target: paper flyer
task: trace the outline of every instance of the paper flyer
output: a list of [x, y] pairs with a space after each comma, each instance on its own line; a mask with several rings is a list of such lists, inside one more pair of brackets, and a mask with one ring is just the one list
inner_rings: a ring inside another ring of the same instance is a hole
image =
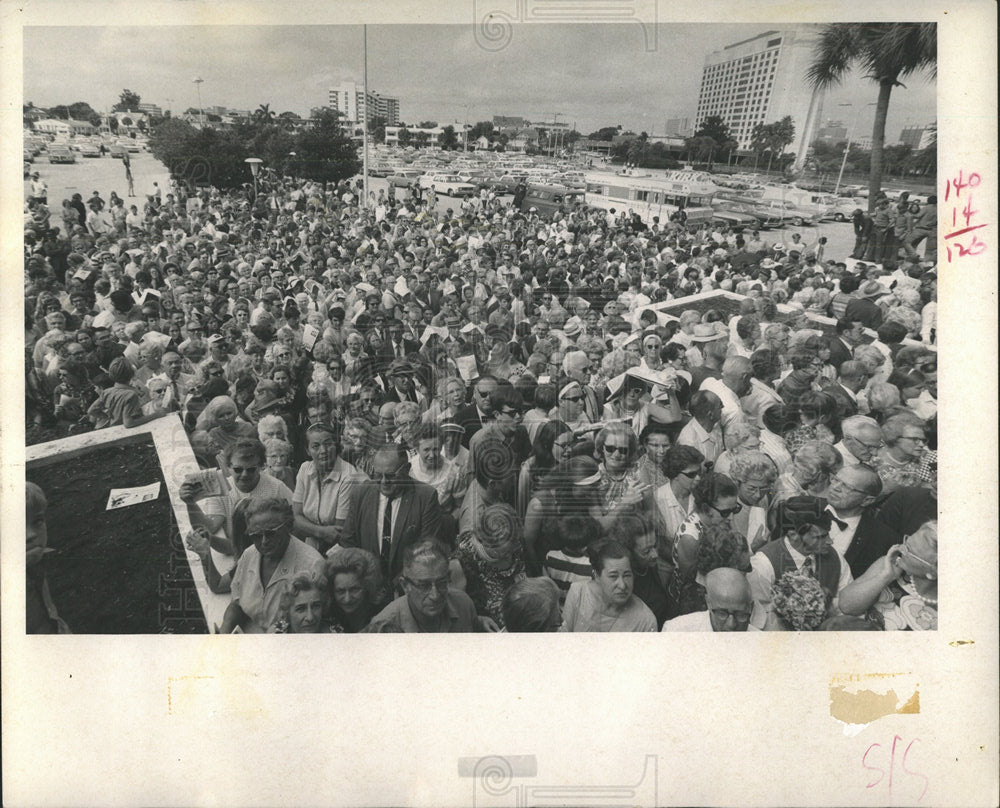
[[162, 484], [158, 481], [145, 486], [119, 489], [111, 489], [106, 510], [116, 509], [130, 506], [157, 499]]

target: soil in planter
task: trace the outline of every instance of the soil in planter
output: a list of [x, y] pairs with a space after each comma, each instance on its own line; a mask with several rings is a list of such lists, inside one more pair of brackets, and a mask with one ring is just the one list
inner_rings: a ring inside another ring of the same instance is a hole
[[49, 560], [49, 581], [54, 602], [73, 633], [90, 634], [207, 633], [207, 628], [164, 484], [157, 500], [113, 510], [105, 510], [111, 489], [144, 486], [163, 479], [154, 446], [150, 441], [95, 449], [77, 457], [28, 469], [27, 479], [39, 485], [47, 496], [49, 546], [56, 551]]

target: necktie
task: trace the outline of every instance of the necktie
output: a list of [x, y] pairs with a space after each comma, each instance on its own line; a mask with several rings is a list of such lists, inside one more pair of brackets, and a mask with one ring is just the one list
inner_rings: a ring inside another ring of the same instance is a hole
[[390, 497], [386, 503], [383, 519], [382, 530], [382, 538], [380, 556], [382, 566], [384, 574], [388, 579], [391, 544], [392, 522], [392, 507], [393, 501]]
[[172, 399], [172, 408], [175, 412], [180, 410], [180, 398], [177, 383], [175, 380], [171, 381]]
[[814, 556], [810, 555], [805, 558], [801, 570], [812, 577], [816, 577], [816, 572]]
[[831, 521], [842, 531], [847, 529], [848, 525], [846, 522], [838, 518], [834, 515], [830, 509], [827, 509], [826, 513], [830, 515]]

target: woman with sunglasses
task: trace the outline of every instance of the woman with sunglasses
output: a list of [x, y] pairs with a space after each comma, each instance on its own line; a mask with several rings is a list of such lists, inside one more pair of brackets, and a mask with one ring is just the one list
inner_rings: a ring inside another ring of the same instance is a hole
[[687, 613], [679, 611], [682, 603], [691, 603], [690, 592], [692, 586], [697, 583], [698, 569], [698, 549], [703, 527], [725, 524], [731, 526], [732, 517], [741, 512], [743, 508], [738, 499], [738, 486], [729, 476], [707, 471], [692, 486], [693, 509], [677, 531], [677, 538], [674, 543], [671, 561], [674, 568], [674, 575], [670, 583], [669, 590], [676, 614]]
[[638, 442], [634, 433], [625, 423], [611, 423], [599, 432], [596, 439], [596, 449], [600, 459], [600, 487], [603, 512], [605, 516], [629, 507], [638, 507], [651, 498], [651, 486], [642, 482], [636, 463], [638, 456]]
[[566, 378], [562, 378], [556, 383], [557, 391], [557, 405], [549, 414], [550, 419], [563, 421], [573, 430], [587, 425], [591, 422], [585, 412], [585, 393], [579, 382]]
[[864, 574], [843, 589], [840, 594], [839, 607], [844, 614], [863, 616], [885, 630], [931, 630], [937, 628], [938, 596], [937, 592], [938, 564], [937, 520], [927, 522], [911, 535], [904, 538], [902, 543], [892, 546], [886, 555], [872, 564]]
[[281, 498], [251, 500], [245, 511], [247, 534], [252, 543], [240, 557], [231, 582], [232, 600], [225, 613], [219, 633], [230, 633], [238, 626], [245, 632], [258, 633], [265, 632], [280, 616], [281, 602], [287, 583], [300, 573], [323, 574], [324, 560], [318, 552], [292, 535], [293, 515], [291, 505]]

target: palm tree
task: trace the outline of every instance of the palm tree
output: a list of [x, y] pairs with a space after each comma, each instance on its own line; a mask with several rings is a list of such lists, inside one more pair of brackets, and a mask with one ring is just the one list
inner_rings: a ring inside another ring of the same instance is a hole
[[869, 189], [869, 210], [873, 208], [881, 188], [886, 119], [892, 89], [897, 86], [905, 87], [899, 79], [924, 71], [936, 78], [936, 25], [932, 23], [853, 23], [826, 25], [820, 35], [814, 50], [813, 61], [807, 71], [807, 78], [815, 89], [824, 89], [837, 84], [857, 65], [865, 71], [865, 76], [878, 84], [879, 90], [873, 127]]
[[266, 123], [271, 121], [276, 117], [275, 113], [270, 109], [269, 104], [261, 104], [253, 114], [254, 119]]

